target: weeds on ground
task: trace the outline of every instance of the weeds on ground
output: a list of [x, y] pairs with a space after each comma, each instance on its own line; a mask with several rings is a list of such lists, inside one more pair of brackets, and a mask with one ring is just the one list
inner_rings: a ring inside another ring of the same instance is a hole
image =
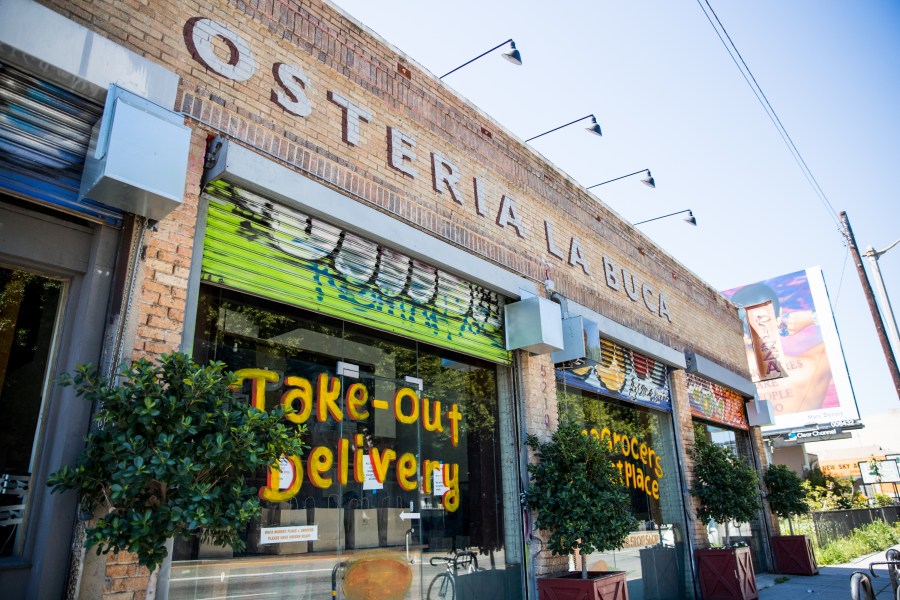
[[841, 564], [863, 555], [882, 551], [900, 542], [900, 523], [890, 525], [882, 521], [876, 521], [853, 531], [849, 536], [836, 540], [821, 548], [814, 547], [817, 562], [821, 565]]
[[780, 584], [785, 583], [791, 579], [790, 577], [784, 576], [780, 576], [774, 579], [774, 584]]

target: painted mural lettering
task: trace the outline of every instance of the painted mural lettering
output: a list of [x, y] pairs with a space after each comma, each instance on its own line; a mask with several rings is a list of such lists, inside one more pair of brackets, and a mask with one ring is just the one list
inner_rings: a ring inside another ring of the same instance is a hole
[[[373, 411], [389, 412], [398, 423], [410, 425], [420, 423], [425, 431], [434, 434], [448, 432], [450, 446], [458, 447], [462, 414], [455, 403], [447, 407], [440, 402], [421, 397], [412, 388], [399, 388], [391, 399], [370, 398], [368, 387], [356, 381], [343, 390], [341, 379], [322, 372], [313, 381], [297, 376], [281, 377], [273, 371], [249, 368], [235, 371], [236, 385], [249, 381], [251, 406], [266, 411], [266, 383], [280, 383], [284, 390], [279, 401], [289, 411], [284, 418], [296, 424], [368, 420]], [[367, 448], [364, 434], [358, 433], [351, 438], [340, 438], [335, 447], [317, 446], [310, 448], [305, 462], [296, 456], [288, 456], [270, 467], [266, 486], [259, 488], [258, 497], [274, 502], [287, 501], [298, 494], [305, 483], [325, 490], [337, 483], [345, 485], [350, 481], [364, 483], [369, 464], [376, 481], [382, 485], [392, 467], [400, 489], [411, 492], [421, 487], [422, 493], [431, 494], [435, 471], [443, 485], [441, 504], [448, 512], [455, 512], [460, 506], [459, 465], [433, 457], [421, 460], [412, 452], [399, 453], [393, 448]], [[284, 486], [282, 474], [286, 467], [292, 473], [289, 483]]]
[[636, 437], [617, 432], [611, 431], [607, 426], [599, 430], [595, 428], [582, 430], [585, 435], [590, 435], [606, 443], [609, 449], [622, 454], [622, 459], [618, 459], [615, 464], [625, 485], [631, 488], [643, 491], [646, 495], [658, 500], [659, 496], [660, 481], [664, 476], [660, 455], [653, 448]]
[[[484, 178], [471, 175], [471, 187], [464, 183], [464, 175], [454, 158], [436, 150], [426, 151], [421, 158], [414, 136], [395, 126], [388, 125], [384, 127], [386, 147], [386, 165], [412, 180], [418, 178], [420, 161], [427, 161], [431, 172], [432, 188], [435, 194], [449, 196], [451, 202], [459, 206], [467, 206], [466, 190], [472, 191], [474, 213], [480, 218], [493, 218], [496, 226], [524, 239], [530, 234], [517, 204], [508, 190], [498, 190], [489, 195]], [[213, 73], [234, 81], [247, 81], [258, 71], [250, 45], [242, 36], [225, 25], [209, 19], [200, 17], [187, 20], [184, 30], [186, 43], [193, 58]], [[273, 86], [270, 92], [270, 100], [290, 115], [303, 119], [310, 118], [317, 106], [313, 98], [314, 84], [300, 66], [277, 62], [272, 65]], [[326, 111], [332, 105], [339, 111], [342, 125], [341, 141], [356, 148], [365, 143], [362, 126], [373, 123], [373, 113], [365, 107], [355, 103], [334, 90], [325, 90], [319, 94], [329, 101], [320, 103]], [[622, 282], [611, 260], [603, 256], [605, 276], [608, 286], [616, 290], [624, 288], [627, 298], [636, 303], [640, 297], [654, 315], [672, 322], [665, 295], [644, 283], [637, 282], [634, 275], [622, 269]], [[576, 235], [569, 235], [564, 239], [555, 240], [552, 220], [546, 219], [543, 224], [547, 250], [551, 256], [590, 276], [590, 258]], [[226, 59], [216, 53], [216, 45], [225, 47], [229, 55]]]

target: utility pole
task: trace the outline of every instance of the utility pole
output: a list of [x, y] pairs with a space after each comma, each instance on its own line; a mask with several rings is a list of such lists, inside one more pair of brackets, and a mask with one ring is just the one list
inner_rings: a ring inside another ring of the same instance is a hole
[[846, 212], [842, 211], [840, 215], [846, 239], [854, 260], [868, 305], [871, 312], [878, 335], [892, 378], [898, 398], [900, 400], [900, 372], [887, 337], [883, 320], [876, 303], [871, 285], [865, 270]]
[[879, 257], [900, 243], [899, 239], [883, 250], [877, 251], [871, 246], [868, 247], [863, 255], [869, 259], [871, 271], [874, 275], [874, 279], [873, 283], [879, 299], [881, 303], [881, 313], [886, 325], [888, 334], [894, 353], [895, 361], [900, 350], [900, 336], [890, 299], [885, 288], [879, 265]]

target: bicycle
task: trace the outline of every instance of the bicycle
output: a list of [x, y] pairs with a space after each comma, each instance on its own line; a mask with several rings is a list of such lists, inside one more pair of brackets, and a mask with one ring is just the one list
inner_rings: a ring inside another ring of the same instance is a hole
[[878, 577], [874, 568], [876, 566], [887, 566], [887, 567], [894, 600], [900, 600], [900, 552], [895, 549], [889, 549], [886, 553], [886, 561], [876, 562], [869, 563], [869, 571], [871, 574], [871, 579], [864, 571], [857, 571], [852, 574], [851, 579], [851, 600], [874, 600], [876, 594], [872, 580]]
[[480, 570], [477, 563], [477, 555], [470, 551], [455, 551], [452, 556], [438, 556], [430, 558], [430, 565], [435, 566], [444, 565], [446, 570], [436, 575], [429, 585], [426, 598], [430, 600], [455, 600], [456, 577], [460, 571], [470, 574]]

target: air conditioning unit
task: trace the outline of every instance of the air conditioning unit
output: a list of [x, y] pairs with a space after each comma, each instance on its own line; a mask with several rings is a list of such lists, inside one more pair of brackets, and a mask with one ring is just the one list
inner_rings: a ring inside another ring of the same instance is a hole
[[563, 340], [561, 310], [559, 304], [541, 297], [535, 296], [504, 306], [504, 320], [506, 339], [506, 350], [522, 349], [535, 354], [545, 354], [563, 349]]
[[85, 198], [154, 220], [160, 220], [183, 203], [190, 145], [191, 129], [184, 124], [182, 116], [112, 84], [108, 93], [102, 118], [93, 129], [80, 188], [79, 199]]

